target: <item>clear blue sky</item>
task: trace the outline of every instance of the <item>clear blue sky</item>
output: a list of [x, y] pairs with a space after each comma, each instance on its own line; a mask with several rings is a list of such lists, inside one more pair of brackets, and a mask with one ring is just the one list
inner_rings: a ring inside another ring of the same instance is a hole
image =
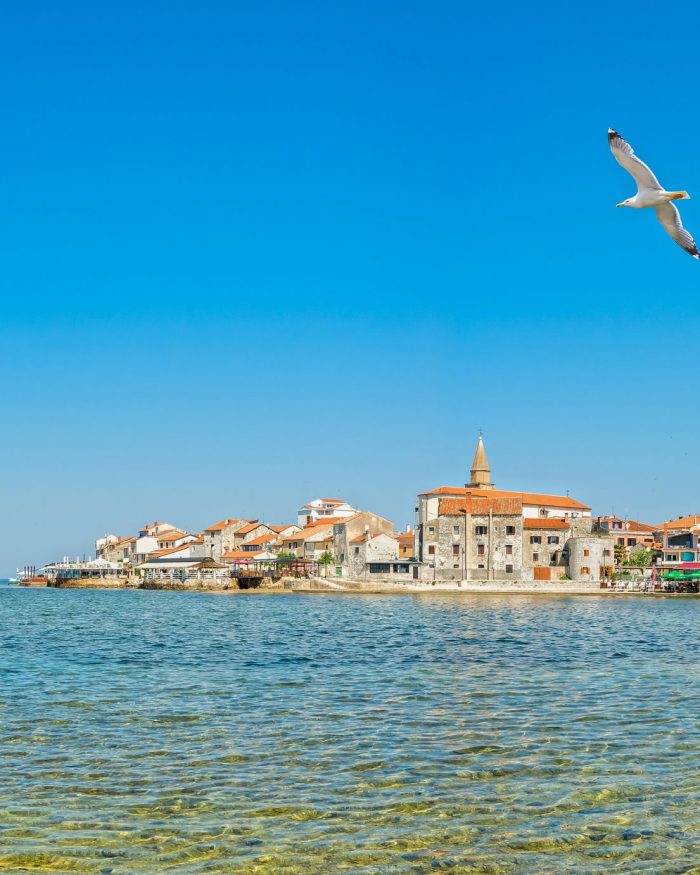
[[299, 2], [26, 2], [5, 7], [0, 45], [3, 104], [0, 174], [2, 318], [0, 328], [3, 421], [0, 431], [0, 575], [70, 553], [92, 552], [94, 537], [111, 530], [125, 535], [156, 517], [196, 530], [224, 516], [260, 516], [278, 524], [292, 519], [299, 504], [318, 495], [339, 495], [406, 525], [418, 491], [443, 483], [462, 483], [481, 426], [498, 486], [570, 493], [605, 511], [653, 521], [700, 509], [696, 386], [700, 266], [673, 244], [649, 213], [614, 209], [635, 187], [607, 150], [607, 126], [621, 130], [669, 188], [687, 188], [695, 198], [681, 208], [688, 228], [700, 237], [700, 117], [697, 113], [699, 12], [694, 4], [669, 4], [648, 17], [637, 3]]

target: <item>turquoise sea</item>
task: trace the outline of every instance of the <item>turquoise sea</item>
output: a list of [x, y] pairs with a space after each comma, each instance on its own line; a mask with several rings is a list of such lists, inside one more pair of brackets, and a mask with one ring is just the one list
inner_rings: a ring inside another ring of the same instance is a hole
[[470, 596], [216, 595], [161, 592], [29, 590], [5, 587], [0, 590], [0, 873], [259, 873], [263, 875], [350, 873], [700, 873], [700, 707], [698, 701], [700, 603], [693, 600]]

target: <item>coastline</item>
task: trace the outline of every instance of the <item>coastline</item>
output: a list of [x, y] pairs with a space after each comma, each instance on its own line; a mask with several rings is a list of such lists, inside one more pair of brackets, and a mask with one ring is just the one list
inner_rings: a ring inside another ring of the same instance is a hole
[[444, 595], [547, 596], [625, 598], [631, 597], [664, 598], [672, 597], [697, 598], [700, 594], [634, 591], [622, 591], [603, 589], [595, 582], [514, 581], [502, 582], [497, 581], [481, 582], [470, 581], [415, 584], [380, 581], [342, 580], [319, 578], [304, 579], [282, 578], [274, 583], [256, 587], [239, 587], [236, 583], [223, 585], [213, 580], [197, 580], [150, 582], [146, 585], [120, 579], [96, 578], [97, 579], [65, 580], [59, 584], [29, 585], [24, 588], [102, 590], [138, 590], [204, 593], [220, 595], [311, 594], [366, 595]]

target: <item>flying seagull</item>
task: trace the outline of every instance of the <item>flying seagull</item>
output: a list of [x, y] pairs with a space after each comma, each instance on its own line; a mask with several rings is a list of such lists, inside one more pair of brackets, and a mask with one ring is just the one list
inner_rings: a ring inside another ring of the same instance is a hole
[[684, 229], [678, 210], [672, 201], [690, 199], [689, 194], [685, 191], [665, 191], [649, 167], [637, 157], [628, 142], [616, 131], [608, 128], [608, 141], [613, 155], [619, 164], [631, 174], [637, 185], [638, 193], [615, 206], [619, 207], [645, 208], [654, 207], [657, 218], [671, 237], [687, 252], [696, 259], [700, 259], [700, 254], [694, 240], [688, 231]]

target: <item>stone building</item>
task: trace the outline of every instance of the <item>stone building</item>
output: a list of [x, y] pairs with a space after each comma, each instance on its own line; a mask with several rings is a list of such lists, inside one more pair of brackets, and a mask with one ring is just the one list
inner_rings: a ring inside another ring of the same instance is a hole
[[568, 575], [571, 579], [583, 581], [597, 581], [602, 582], [611, 578], [614, 570], [614, 542], [612, 538], [604, 536], [574, 537], [568, 540], [566, 544]]
[[516, 497], [503, 497], [495, 495], [489, 497], [468, 495], [462, 498], [446, 498], [440, 500], [437, 516], [420, 527], [416, 549], [418, 557], [423, 564], [422, 574], [423, 580], [469, 580], [522, 579], [522, 551], [523, 537], [522, 502]]
[[471, 467], [469, 482], [463, 487], [442, 486], [419, 494], [416, 508], [415, 557], [421, 564], [422, 580], [560, 579], [570, 575], [568, 544], [573, 539], [590, 537], [594, 525], [590, 506], [568, 496], [496, 489], [491, 478], [491, 471], [483, 441], [480, 434]]
[[234, 545], [234, 536], [240, 529], [249, 524], [249, 520], [233, 518], [227, 518], [216, 523], [204, 529], [204, 543], [206, 555], [215, 560], [219, 561], [223, 555], [233, 549]]
[[523, 533], [524, 537], [523, 553], [524, 557], [524, 567], [527, 571], [527, 579], [544, 580], [560, 579], [568, 574], [565, 546], [572, 533], [571, 525], [566, 519], [548, 518], [524, 519]]
[[341, 567], [344, 573], [348, 573], [348, 562], [350, 554], [350, 541], [362, 535], [375, 535], [380, 534], [393, 535], [394, 526], [391, 521], [380, 516], [367, 511], [361, 511], [350, 517], [336, 520], [333, 526], [333, 552], [337, 565]]
[[399, 563], [399, 547], [398, 542], [393, 536], [383, 533], [372, 535], [368, 533], [364, 533], [351, 539], [348, 546], [347, 564], [349, 577], [355, 580], [368, 578], [373, 574], [391, 574], [391, 564]]
[[332, 552], [333, 546], [333, 525], [341, 519], [329, 518], [331, 519], [319, 519], [310, 523], [304, 527], [281, 538], [281, 552], [289, 554], [293, 553], [297, 558], [311, 561], [320, 558], [325, 552]]

